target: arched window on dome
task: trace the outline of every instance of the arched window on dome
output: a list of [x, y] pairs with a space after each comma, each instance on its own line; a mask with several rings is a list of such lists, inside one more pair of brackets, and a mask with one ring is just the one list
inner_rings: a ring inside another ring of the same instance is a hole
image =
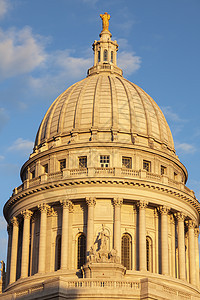
[[61, 266], [61, 236], [59, 233], [56, 238], [55, 253], [55, 271], [59, 270]]
[[148, 235], [146, 238], [146, 255], [147, 267], [147, 271], [148, 271], [152, 272], [153, 268], [153, 263], [152, 248], [152, 240]]
[[77, 251], [77, 268], [79, 269], [85, 264], [86, 258], [86, 238], [84, 234], [82, 233], [78, 236]]
[[98, 51], [98, 62], [100, 62], [100, 51]]
[[113, 51], [111, 51], [111, 63], [113, 63], [113, 59], [114, 55]]
[[127, 270], [131, 270], [132, 262], [132, 238], [128, 233], [124, 233], [126, 234], [123, 234], [121, 242], [121, 262], [124, 267], [126, 267]]
[[104, 53], [103, 59], [104, 58], [103, 60], [106, 61], [108, 61], [108, 52], [105, 48]]

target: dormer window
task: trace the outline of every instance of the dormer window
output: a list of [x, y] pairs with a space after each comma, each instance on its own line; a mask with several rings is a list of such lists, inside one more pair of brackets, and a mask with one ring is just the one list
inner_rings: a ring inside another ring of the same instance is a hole
[[66, 168], [66, 159], [62, 159], [64, 160], [60, 160], [60, 171], [61, 171]]
[[79, 168], [87, 168], [87, 156], [82, 156], [80, 157], [79, 158]]
[[106, 155], [101, 155], [100, 158], [100, 164], [101, 168], [105, 168], [109, 167], [110, 161], [110, 156]]
[[132, 167], [132, 158], [130, 157], [126, 157], [122, 156], [122, 168], [126, 168], [131, 169]]
[[108, 51], [106, 50], [104, 50], [104, 61], [108, 61]]

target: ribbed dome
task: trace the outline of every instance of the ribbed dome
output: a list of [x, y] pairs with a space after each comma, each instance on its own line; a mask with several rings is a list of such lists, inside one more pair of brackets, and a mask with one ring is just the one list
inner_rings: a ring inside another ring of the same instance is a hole
[[48, 110], [40, 126], [35, 143], [36, 148], [43, 143], [53, 139], [53, 138], [72, 134], [74, 132], [79, 133], [90, 132], [95, 129], [99, 132], [115, 130], [117, 132], [133, 134], [136, 136], [146, 137], [165, 145], [172, 150], [174, 149], [173, 139], [169, 127], [163, 114], [158, 106], [152, 98], [140, 88], [136, 85], [125, 79], [121, 76], [107, 71], [89, 76], [83, 80], [72, 85], [55, 100]]

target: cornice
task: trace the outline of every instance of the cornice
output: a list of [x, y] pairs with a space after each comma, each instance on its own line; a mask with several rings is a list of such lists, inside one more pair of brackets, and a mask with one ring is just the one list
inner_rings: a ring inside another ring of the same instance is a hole
[[85, 178], [81, 179], [77, 179], [69, 180], [71, 179], [62, 180], [54, 182], [48, 182], [44, 184], [40, 184], [31, 188], [29, 188], [21, 192], [16, 195], [10, 197], [10, 198], [6, 203], [4, 207], [4, 215], [7, 220], [8, 218], [8, 212], [9, 208], [16, 204], [20, 200], [28, 196], [42, 192], [46, 190], [56, 189], [68, 186], [77, 185], [104, 185], [102, 184], [111, 185], [119, 185], [132, 186], [138, 188], [150, 189], [164, 193], [169, 194], [172, 196], [185, 201], [189, 204], [193, 206], [197, 211], [200, 215], [200, 204], [197, 199], [189, 195], [185, 192], [178, 189], [167, 186], [153, 182], [149, 182], [142, 180], [131, 180], [115, 178], [116, 179], [108, 178], [98, 178], [96, 177], [92, 179]]

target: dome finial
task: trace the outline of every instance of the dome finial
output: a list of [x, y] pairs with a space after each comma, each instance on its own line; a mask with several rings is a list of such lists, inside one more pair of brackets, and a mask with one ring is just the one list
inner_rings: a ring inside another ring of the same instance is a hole
[[109, 31], [108, 27], [109, 29], [109, 24], [110, 16], [106, 11], [104, 14], [100, 14], [100, 16], [102, 20], [102, 31]]

